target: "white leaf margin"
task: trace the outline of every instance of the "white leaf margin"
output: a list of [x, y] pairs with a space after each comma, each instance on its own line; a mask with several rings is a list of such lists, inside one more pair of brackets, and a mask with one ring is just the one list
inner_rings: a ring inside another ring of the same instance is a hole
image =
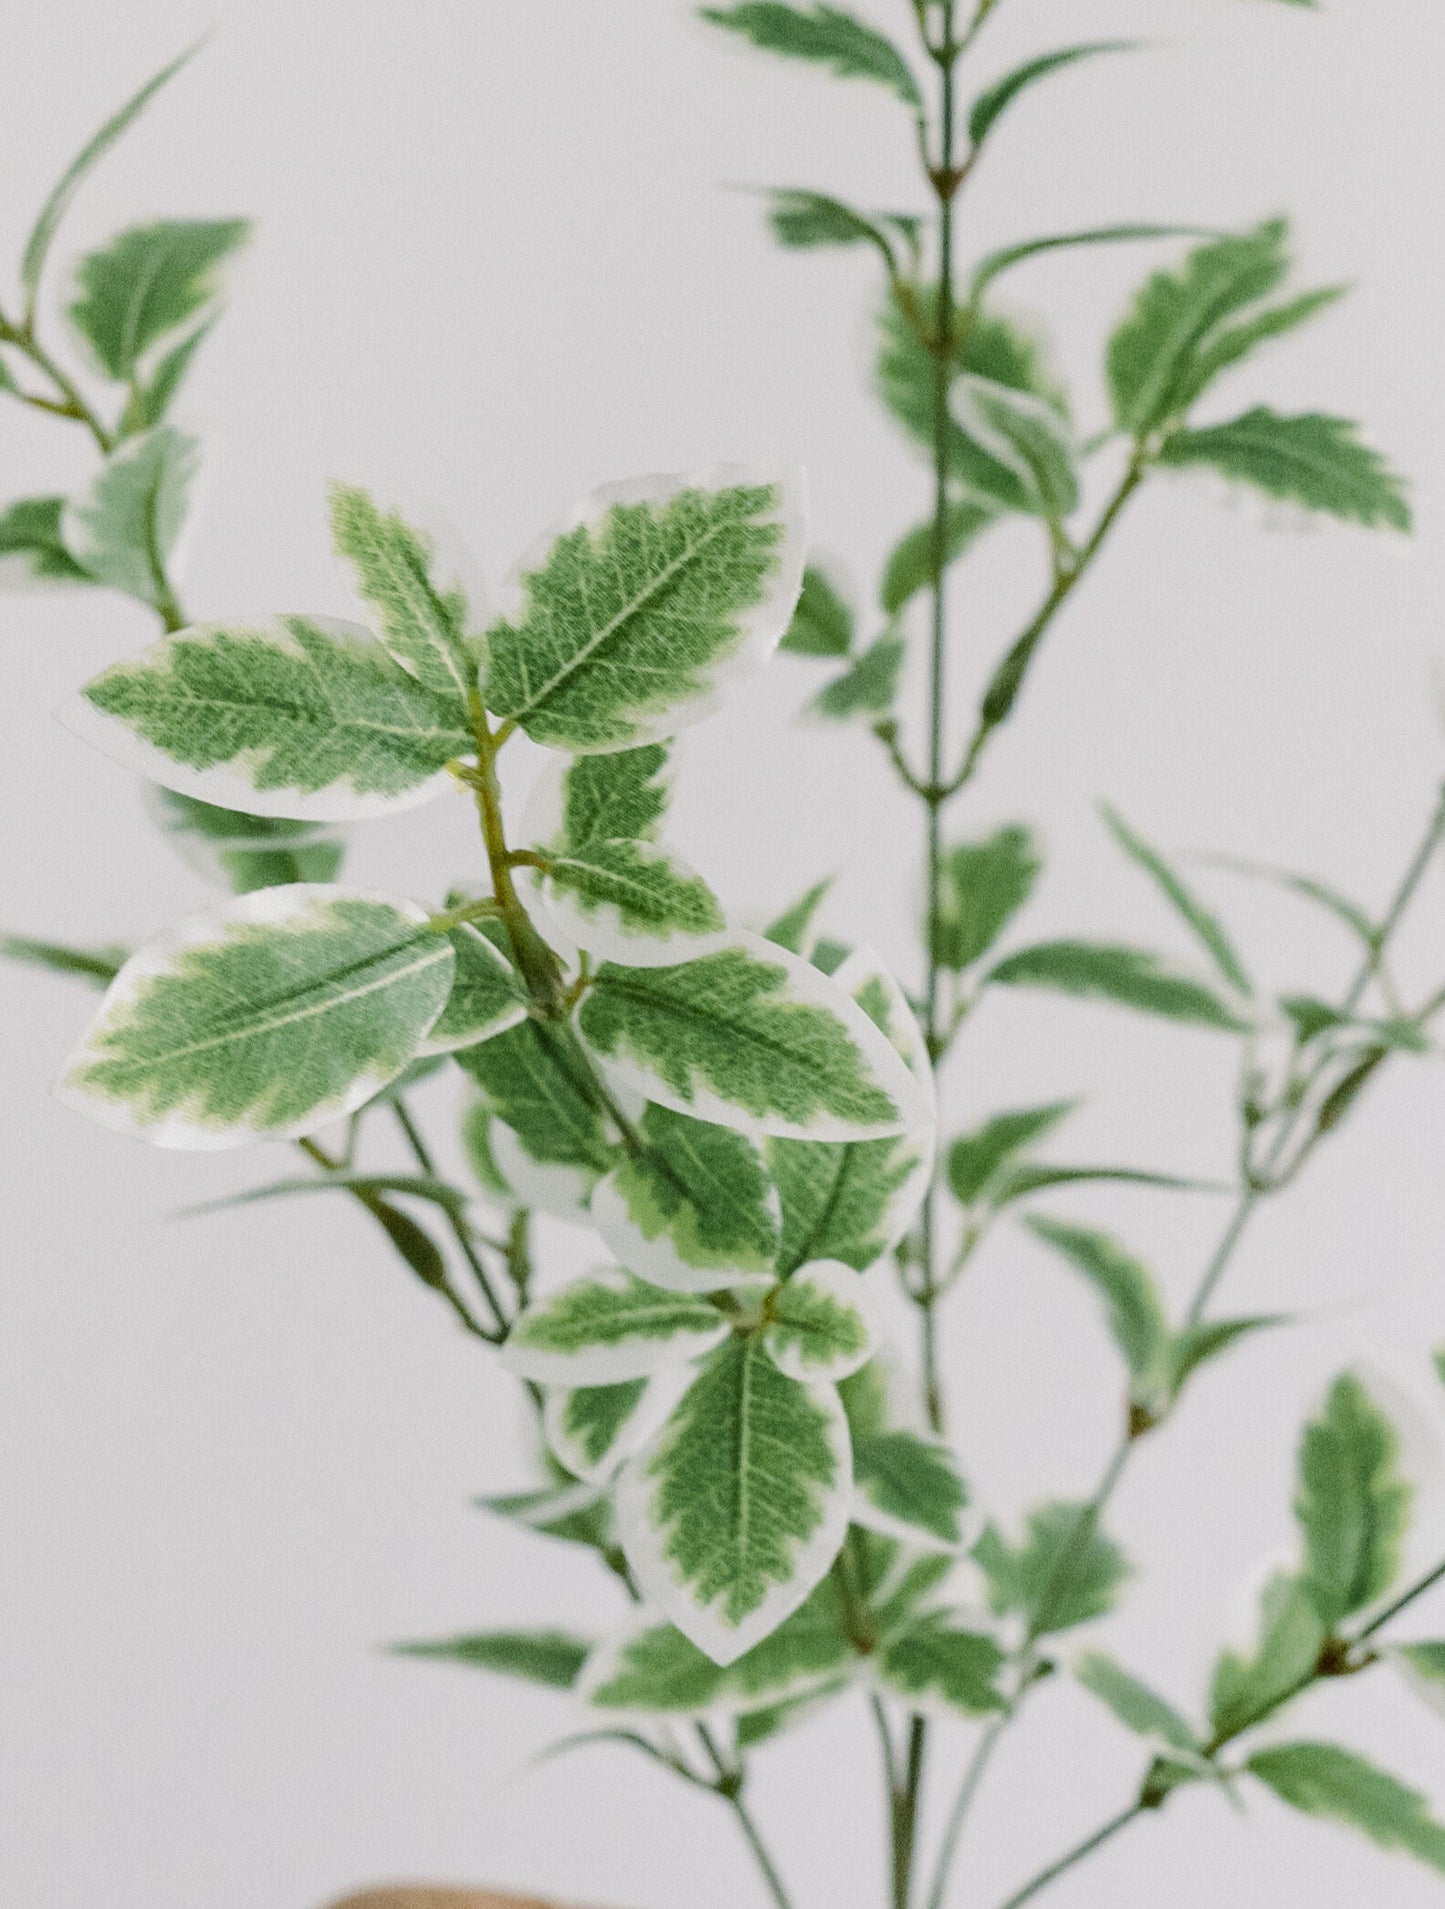
[[577, 1479], [597, 1487], [608, 1485], [624, 1462], [631, 1458], [661, 1428], [691, 1382], [693, 1374], [689, 1367], [679, 1365], [651, 1374], [634, 1410], [623, 1422], [607, 1451], [598, 1460], [590, 1460], [563, 1423], [567, 1400], [574, 1387], [548, 1386], [544, 1393], [542, 1427], [545, 1442], [558, 1461]]
[[[680, 1256], [667, 1230], [650, 1239], [632, 1217], [625, 1198], [617, 1188], [615, 1170], [598, 1181], [591, 1194], [590, 1217], [602, 1239], [621, 1264], [645, 1280], [676, 1293], [701, 1295], [729, 1289], [768, 1289], [776, 1282], [772, 1270], [746, 1270], [720, 1262], [710, 1266], [698, 1266]], [[776, 1227], [780, 1225], [780, 1199], [769, 1177], [769, 1211]]]
[[[543, 1385], [574, 1389], [615, 1384], [648, 1377], [674, 1366], [687, 1366], [724, 1342], [733, 1327], [719, 1311], [716, 1325], [702, 1330], [678, 1330], [665, 1337], [638, 1335], [586, 1346], [575, 1352], [550, 1350], [525, 1344], [521, 1336], [532, 1321], [544, 1316], [578, 1286], [600, 1286], [622, 1295], [630, 1289], [626, 1270], [605, 1266], [574, 1277], [530, 1304], [513, 1320], [510, 1335], [501, 1352], [502, 1363], [518, 1377]], [[657, 1289], [657, 1305], [662, 1306], [678, 1297]]]
[[838, 1355], [828, 1361], [816, 1364], [807, 1360], [789, 1340], [785, 1328], [778, 1324], [767, 1325], [762, 1332], [763, 1348], [782, 1374], [804, 1385], [822, 1382], [837, 1384], [869, 1363], [884, 1339], [884, 1326], [872, 1293], [859, 1273], [840, 1261], [816, 1259], [801, 1266], [781, 1288], [783, 1294], [804, 1288], [856, 1314], [865, 1339], [861, 1350]]

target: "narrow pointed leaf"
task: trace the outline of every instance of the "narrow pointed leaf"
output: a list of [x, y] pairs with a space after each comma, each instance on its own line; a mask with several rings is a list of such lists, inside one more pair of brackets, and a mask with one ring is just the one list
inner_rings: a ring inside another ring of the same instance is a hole
[[947, 1152], [946, 1169], [949, 1188], [962, 1205], [970, 1206], [987, 1200], [997, 1175], [1025, 1149], [1050, 1132], [1073, 1111], [1077, 1103], [1068, 1100], [1033, 1108], [1013, 1110], [994, 1115], [978, 1129], [954, 1141]]
[[969, 1497], [949, 1452], [943, 1445], [912, 1432], [881, 1429], [863, 1432], [855, 1427], [853, 1441], [855, 1495], [853, 1521], [901, 1542], [956, 1549], [963, 1541], [962, 1516]]
[[1176, 871], [1157, 850], [1135, 833], [1118, 813], [1105, 804], [1103, 818], [1119, 845], [1149, 876], [1205, 948], [1224, 979], [1246, 997], [1252, 993], [1252, 985], [1235, 948], [1219, 919], [1199, 902]]
[[1036, 1236], [1059, 1252], [1104, 1298], [1110, 1332], [1131, 1374], [1138, 1380], [1155, 1373], [1171, 1335], [1160, 1293], [1147, 1269], [1105, 1234], [1036, 1217], [1027, 1222]]
[[1387, 1592], [1397, 1576], [1411, 1505], [1411, 1489], [1399, 1470], [1400, 1444], [1393, 1426], [1356, 1377], [1345, 1373], [1332, 1386], [1323, 1413], [1306, 1425], [1299, 1457], [1300, 1485], [1295, 1507], [1305, 1541], [1304, 1585], [1325, 1625], [1333, 1631], [1342, 1619], [1368, 1606]]
[[396, 1655], [440, 1661], [486, 1670], [567, 1691], [574, 1687], [593, 1648], [589, 1642], [556, 1630], [537, 1631], [511, 1631], [468, 1634], [432, 1642], [405, 1644], [391, 1647]]
[[892, 1046], [836, 983], [814, 968], [757, 937], [739, 935], [736, 945], [682, 965], [642, 969], [605, 965], [582, 1005], [579, 1026], [584, 1039], [625, 1085], [676, 1111], [754, 1131], [822, 1139], [870, 1138], [901, 1131], [926, 1119], [920, 1087]]
[[159, 610], [169, 601], [165, 567], [184, 525], [200, 450], [195, 440], [164, 426], [126, 440], [110, 454], [88, 491], [68, 504], [62, 513], [61, 534], [70, 557], [89, 577]]
[[62, 529], [65, 498], [56, 496], [21, 499], [0, 512], [0, 590], [40, 585], [49, 587], [93, 583], [97, 581], [76, 562], [65, 545]]
[[834, 1387], [800, 1385], [781, 1374], [756, 1339], [735, 1334], [713, 1354], [658, 1436], [622, 1473], [617, 1498], [619, 1527], [629, 1564], [641, 1589], [699, 1649], [718, 1663], [731, 1663], [777, 1628], [799, 1606], [827, 1572], [846, 1534], [852, 1486], [847, 1421]]
[[510, 1370], [533, 1382], [570, 1388], [612, 1385], [645, 1376], [707, 1353], [727, 1337], [730, 1329], [724, 1316], [704, 1299], [667, 1292], [620, 1269], [606, 1269], [571, 1281], [553, 1293], [526, 1306], [512, 1326], [502, 1357]]
[[801, 587], [805, 519], [801, 477], [766, 480], [727, 466], [690, 476], [648, 479], [607, 487], [584, 500], [562, 532], [519, 569], [509, 612], [489, 631], [486, 702], [498, 716], [515, 721], [538, 743], [576, 753], [604, 753], [662, 739], [711, 713], [731, 681], [762, 666], [789, 626]]
[[902, 1698], [915, 1710], [938, 1709], [974, 1717], [1006, 1711], [1008, 1704], [998, 1685], [1006, 1660], [998, 1644], [987, 1635], [962, 1628], [949, 1613], [928, 1613], [887, 1639], [876, 1656], [878, 1677], [889, 1694]]
[[1020, 825], [1007, 825], [981, 841], [958, 844], [946, 851], [943, 863], [939, 918], [934, 938], [936, 957], [942, 966], [959, 973], [968, 968], [988, 952], [1032, 894], [1042, 868], [1038, 847], [1029, 831]]
[[1176, 1335], [1169, 1352], [1169, 1381], [1171, 1394], [1176, 1397], [1187, 1381], [1201, 1365], [1219, 1356], [1236, 1342], [1258, 1330], [1281, 1326], [1289, 1322], [1286, 1314], [1252, 1316], [1205, 1322], [1186, 1328]]
[[427, 1039], [426, 1052], [447, 1053], [495, 1038], [526, 1020], [530, 1004], [526, 988], [510, 964], [475, 924], [464, 923], [451, 930], [448, 936], [456, 956], [453, 984], [445, 1006]]
[[832, 877], [828, 877], [811, 888], [763, 930], [764, 939], [802, 958], [808, 958], [816, 937], [814, 925], [816, 914], [832, 885]]
[[445, 763], [475, 747], [459, 703], [429, 691], [396, 665], [367, 631], [330, 619], [287, 617], [256, 626], [201, 625], [170, 636], [105, 671], [61, 712], [68, 727], [119, 760], [184, 795], [245, 812], [314, 820], [356, 819], [414, 806], [448, 787]]
[[69, 316], [88, 343], [101, 369], [117, 383], [131, 379], [151, 347], [203, 311], [218, 294], [218, 268], [250, 237], [251, 225], [244, 219], [216, 221], [162, 221], [123, 231], [102, 250], [82, 258], [77, 269], [80, 297], [69, 307]]
[[1135, 50], [1138, 43], [1130, 41], [1107, 41], [1070, 46], [1035, 58], [1013, 70], [978, 97], [970, 110], [967, 125], [970, 139], [975, 147], [982, 143], [1002, 115], [1018, 96], [1047, 77], [1082, 60], [1101, 54]]
[[763, 1347], [782, 1373], [803, 1383], [843, 1380], [867, 1363], [877, 1348], [881, 1334], [875, 1310], [858, 1273], [837, 1261], [812, 1261], [769, 1295], [764, 1307]]
[[1024, 1162], [1004, 1166], [990, 1192], [990, 1203], [1000, 1209], [1039, 1192], [1060, 1186], [1090, 1183], [1106, 1183], [1216, 1194], [1234, 1192], [1229, 1182], [1214, 1182], [1149, 1170], [1117, 1167], [1066, 1166]]
[[895, 46], [874, 28], [849, 13], [824, 3], [807, 6], [784, 4], [782, 0], [741, 0], [740, 5], [701, 8], [702, 18], [744, 36], [763, 49], [829, 67], [839, 78], [864, 78], [884, 85], [906, 104], [921, 111], [921, 96], [910, 68]]
[[1116, 420], [1120, 428], [1140, 438], [1177, 415], [1197, 388], [1193, 377], [1199, 357], [1223, 322], [1264, 298], [1280, 284], [1287, 269], [1287, 227], [1274, 220], [1245, 233], [1212, 240], [1189, 254], [1178, 272], [1161, 272], [1148, 279], [1133, 307], [1108, 342], [1106, 366]]
[[1155, 1740], [1179, 1752], [1197, 1754], [1201, 1747], [1195, 1732], [1175, 1708], [1112, 1659], [1099, 1651], [1085, 1654], [1073, 1667], [1076, 1679], [1107, 1706], [1126, 1728], [1140, 1736]]
[[1237, 1031], [1242, 1024], [1228, 1005], [1204, 983], [1169, 969], [1161, 958], [1142, 950], [1111, 945], [1062, 940], [1029, 947], [1006, 958], [986, 976], [988, 984], [1042, 989], [1081, 997], [1099, 999], [1166, 1019], [1228, 1031]]
[[122, 417], [119, 435], [127, 439], [162, 423], [178, 395], [196, 354], [209, 335], [215, 322], [214, 318], [207, 318], [171, 349], [159, 356], [152, 371], [134, 386]]
[[1255, 1754], [1245, 1767], [1283, 1801], [1306, 1814], [1327, 1819], [1362, 1832], [1383, 1849], [1404, 1851], [1440, 1873], [1445, 1873], [1445, 1826], [1433, 1816], [1427, 1798], [1353, 1753], [1328, 1743], [1299, 1742], [1278, 1745]]
[[1187, 410], [1197, 396], [1201, 395], [1223, 371], [1251, 355], [1259, 345], [1291, 332], [1337, 302], [1349, 288], [1338, 286], [1311, 291], [1280, 305], [1269, 307], [1251, 316], [1239, 324], [1220, 329], [1198, 353], [1180, 387], [1180, 410]]
[[707, 1292], [741, 1284], [769, 1282], [780, 1241], [778, 1196], [756, 1147], [742, 1134], [652, 1104], [638, 1126], [644, 1149], [627, 1155], [599, 1185], [592, 1196], [591, 1217], [608, 1248], [633, 1272], [675, 1292]]
[[1211, 1693], [1211, 1728], [1217, 1740], [1230, 1739], [1269, 1717], [1296, 1694], [1312, 1678], [1327, 1632], [1304, 1581], [1279, 1573], [1269, 1583], [1262, 1596], [1257, 1639], [1248, 1653], [1225, 1651], [1215, 1667]]
[[1269, 497], [1365, 526], [1409, 531], [1412, 519], [1402, 483], [1379, 454], [1360, 441], [1355, 424], [1345, 419], [1316, 413], [1286, 416], [1258, 406], [1235, 420], [1217, 426], [1173, 432], [1160, 447], [1159, 462], [1168, 468], [1210, 467], [1229, 479], [1245, 483]]
[[0, 935], [0, 958], [42, 968], [56, 974], [78, 978], [100, 987], [107, 986], [115, 979], [128, 956], [128, 951], [120, 947], [104, 947], [91, 950], [23, 936]]
[[464, 703], [477, 686], [479, 611], [433, 537], [396, 510], [383, 509], [369, 493], [359, 487], [337, 484], [331, 490], [331, 524], [337, 552], [349, 562], [358, 593], [374, 614], [378, 636], [392, 657], [428, 688]]
[[255, 1139], [301, 1136], [360, 1107], [408, 1065], [445, 1004], [455, 961], [450, 942], [426, 930], [424, 913], [410, 904], [345, 888], [299, 885], [258, 891], [185, 921], [131, 958], [108, 990], [98, 1015], [67, 1066], [57, 1091], [63, 1100], [104, 1123], [164, 1146], [215, 1149]]
[[726, 1666], [716, 1663], [670, 1623], [642, 1614], [594, 1652], [580, 1681], [579, 1694], [590, 1707], [608, 1712], [657, 1716], [731, 1716], [765, 1705], [791, 1703], [845, 1677], [857, 1661], [844, 1633], [834, 1587], [826, 1581], [770, 1635]]
[[33, 311], [40, 277], [54, 236], [78, 189], [92, 169], [126, 131], [150, 101], [182, 67], [186, 65], [198, 49], [196, 44], [164, 67], [108, 119], [76, 157], [49, 196], [26, 243], [20, 270], [21, 283], [27, 294], [28, 308]]
[[974, 303], [995, 279], [1019, 264], [1057, 250], [1124, 242], [1135, 242], [1181, 236], [1205, 238], [1216, 235], [1197, 227], [1133, 223], [1045, 236], [1004, 247], [986, 255], [975, 268], [970, 285], [969, 302]]
[[474, 1502], [481, 1508], [539, 1534], [598, 1550], [608, 1549], [612, 1541], [610, 1508], [606, 1493], [592, 1484], [569, 1483], [535, 1490], [479, 1498]]
[[821, 568], [810, 564], [804, 572], [800, 595], [792, 619], [779, 647], [788, 653], [817, 657], [839, 657], [848, 655], [853, 643], [855, 620], [852, 609]]

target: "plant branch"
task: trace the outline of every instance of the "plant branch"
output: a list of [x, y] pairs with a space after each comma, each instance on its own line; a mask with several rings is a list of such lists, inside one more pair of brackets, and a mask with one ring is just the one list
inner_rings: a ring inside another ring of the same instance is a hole
[[[476, 1249], [468, 1223], [461, 1212], [448, 1207], [445, 1211], [447, 1222], [459, 1248], [471, 1271], [494, 1322], [497, 1333], [504, 1338], [509, 1330], [509, 1323], [487, 1270]], [[399, 1095], [391, 1101], [393, 1113], [409, 1147], [423, 1172], [432, 1178], [439, 1178], [432, 1155], [411, 1113]]]
[[16, 392], [22, 401], [61, 417], [82, 423], [90, 433], [101, 453], [108, 456], [115, 447], [116, 437], [88, 404], [75, 381], [61, 368], [40, 343], [31, 325], [15, 326], [0, 313], [0, 342], [13, 348], [51, 381], [59, 397], [54, 401]]
[[1078, 1844], [1064, 1856], [1043, 1870], [1022, 1888], [1009, 1897], [1000, 1909], [1018, 1909], [1114, 1838], [1143, 1814], [1148, 1806], [1136, 1801]]

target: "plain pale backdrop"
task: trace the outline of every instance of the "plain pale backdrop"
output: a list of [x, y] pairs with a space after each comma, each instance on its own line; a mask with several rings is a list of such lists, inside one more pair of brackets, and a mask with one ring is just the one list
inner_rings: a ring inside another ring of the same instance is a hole
[[[342, 1889], [401, 1875], [512, 1884], [624, 1909], [734, 1909], [763, 1900], [722, 1810], [619, 1749], [531, 1765], [575, 1721], [561, 1698], [383, 1655], [384, 1642], [508, 1622], [601, 1622], [585, 1561], [469, 1510], [468, 1497], [528, 1481], [527, 1437], [513, 1390], [397, 1270], [362, 1216], [321, 1200], [182, 1221], [172, 1212], [285, 1171], [279, 1152], [197, 1158], [148, 1152], [57, 1107], [46, 1088], [91, 1003], [76, 985], [11, 969], [2, 977], [0, 1374], [0, 1899], [31, 1909], [312, 1909]], [[817, 537], [868, 589], [890, 541], [925, 510], [926, 476], [866, 391], [870, 261], [778, 253], [738, 183], [810, 184], [883, 206], [918, 204], [906, 117], [883, 94], [744, 53], [669, 0], [259, 0], [224, 10], [213, 42], [84, 190], [57, 257], [153, 216], [255, 214], [261, 233], [178, 414], [206, 440], [208, 485], [183, 583], [196, 612], [349, 607], [323, 531], [328, 476], [404, 482], [450, 511], [493, 576], [594, 481], [733, 458], [806, 462]], [[1155, 51], [1082, 69], [1017, 107], [967, 202], [968, 246], [1120, 218], [1236, 224], [1293, 210], [1305, 282], [1359, 281], [1349, 303], [1209, 401], [1220, 417], [1257, 399], [1357, 414], [1415, 483], [1416, 541], [1299, 524], [1202, 482], [1161, 482], [1145, 496], [1061, 626], [956, 829], [1035, 821], [1051, 853], [1030, 931], [1107, 933], [1178, 949], [1177, 929], [1104, 838], [1093, 804], [1104, 794], [1164, 842], [1303, 865], [1378, 903], [1422, 827], [1445, 756], [1431, 695], [1445, 573], [1445, 281], [1440, 271], [1445, 20], [1429, 0], [1332, 0], [1320, 15], [1262, 0], [1009, 0], [978, 55], [981, 78], [1060, 40], [1147, 33]], [[1438, 1457], [1445, 1407], [1425, 1354], [1445, 1339], [1445, 1071], [1404, 1061], [1241, 1252], [1225, 1303], [1308, 1317], [1203, 1376], [1174, 1428], [1139, 1457], [1112, 1523], [1141, 1567], [1122, 1617], [1100, 1634], [1181, 1703], [1194, 1704], [1242, 1583], [1289, 1535], [1298, 1424], [1342, 1362], [1362, 1359], [1412, 1405], [1426, 1498], [1420, 1561], [1445, 1544]], [[81, 680], [149, 635], [147, 615], [113, 596], [55, 595], [0, 600], [4, 926], [87, 941], [140, 940], [208, 893], [148, 830], [131, 778], [55, 727], [48, 712]], [[793, 723], [816, 673], [786, 660], [685, 743], [679, 836], [739, 914], [761, 919], [823, 871], [839, 871], [828, 924], [911, 960], [917, 824], [868, 738]], [[982, 1499], [1007, 1517], [1045, 1495], [1088, 1491], [1113, 1433], [1116, 1368], [1090, 1299], [1018, 1231], [1002, 1233], [946, 1317], [956, 1434]], [[1022, 996], [982, 1011], [953, 1074], [952, 1121], [1063, 1093], [1089, 1096], [1058, 1152], [1211, 1174], [1228, 1170], [1232, 1054], [1225, 1040]], [[1441, 1880], [1258, 1798], [1245, 1815], [1189, 1793], [1057, 1889], [1058, 1907], [1418, 1909], [1441, 1900]], [[12, 260], [54, 175], [139, 80], [218, 19], [213, 0], [8, 0], [0, 74], [0, 254]], [[1124, 1802], [1140, 1755], [1095, 1703], [1059, 1680], [1000, 1754], [951, 1903], [987, 1906]], [[874, 1909], [883, 1851], [872, 1743], [854, 1706], [760, 1756], [755, 1801], [807, 1909]], [[1099, 419], [1098, 346], [1152, 252], [1058, 259], [1018, 274], [1012, 301], [1055, 321], [1085, 422]], [[1300, 1732], [1340, 1736], [1445, 1799], [1445, 1728], [1385, 1671], [1308, 1699]], [[1271, 985], [1334, 990], [1352, 957], [1331, 926], [1219, 873], [1202, 875]], [[430, 898], [479, 865], [463, 804], [372, 825], [353, 850], [355, 873]], [[1056, 1212], [1116, 1226], [1183, 1296], [1220, 1220], [1206, 1202], [1098, 1191], [1053, 1199]], [[1007, 532], [956, 598], [957, 710], [963, 712], [1034, 586], [1032, 541]], [[78, 431], [9, 406], [0, 417], [0, 498], [82, 482], [91, 460]], [[1401, 950], [1410, 994], [1445, 979], [1445, 881], [1437, 869]], [[940, 1731], [937, 1769], [952, 1776], [969, 1743], [963, 1725]], [[446, 1133], [455, 1097], [447, 1084], [424, 1096], [429, 1124]], [[870, 0], [865, 12], [903, 31], [905, 0]], [[1445, 1633], [1444, 1598], [1411, 1631]]]

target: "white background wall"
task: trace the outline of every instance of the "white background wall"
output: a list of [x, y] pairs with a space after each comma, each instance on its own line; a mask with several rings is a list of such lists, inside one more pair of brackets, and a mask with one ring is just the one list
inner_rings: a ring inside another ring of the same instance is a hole
[[[588, 1569], [467, 1509], [469, 1494], [526, 1482], [526, 1443], [511, 1389], [392, 1266], [362, 1217], [318, 1200], [181, 1223], [173, 1209], [275, 1175], [282, 1155], [159, 1155], [82, 1122], [45, 1091], [90, 1002], [71, 984], [5, 972], [0, 1351], [0, 1898], [40, 1909], [314, 1909], [342, 1886], [402, 1874], [504, 1881], [627, 1909], [737, 1909], [760, 1898], [721, 1811], [617, 1750], [528, 1765], [572, 1720], [560, 1699], [379, 1654], [383, 1641], [508, 1621], [595, 1621]], [[925, 477], [865, 390], [869, 262], [780, 255], [731, 181], [822, 185], [879, 205], [915, 203], [907, 123], [886, 97], [743, 54], [669, 0], [250, 0], [84, 192], [60, 255], [149, 215], [255, 213], [261, 236], [183, 406], [208, 443], [208, 495], [184, 585], [197, 611], [348, 607], [322, 528], [328, 475], [398, 478], [447, 506], [494, 575], [590, 482], [728, 457], [804, 459], [815, 487], [817, 544], [845, 553], [861, 584], [925, 500]], [[1016, 111], [968, 202], [969, 246], [1116, 217], [1236, 223], [1292, 208], [1307, 282], [1359, 280], [1350, 302], [1218, 400], [1348, 409], [1416, 480], [1416, 542], [1282, 523], [1184, 481], [1147, 494], [1065, 623], [959, 827], [1023, 816], [1043, 828], [1052, 860], [1031, 927], [1173, 941], [1173, 927], [1103, 839], [1092, 805], [1105, 793], [1162, 840], [1305, 865], [1378, 902], [1396, 877], [1445, 762], [1429, 690], [1445, 576], [1439, 105], [1445, 25], [1427, 0], [1332, 0], [1321, 16], [1260, 0], [1010, 0], [980, 54], [981, 77], [1061, 39], [1146, 32], [1155, 52], [1082, 70]], [[1357, 1356], [1390, 1376], [1438, 1444], [1445, 1413], [1425, 1352], [1445, 1340], [1440, 1066], [1405, 1063], [1242, 1253], [1227, 1298], [1308, 1318], [1202, 1378], [1179, 1422], [1130, 1474], [1114, 1524], [1142, 1567], [1114, 1644], [1183, 1703], [1196, 1700], [1234, 1588], [1263, 1552], [1287, 1542], [1295, 1430], [1328, 1375]], [[73, 686], [148, 635], [145, 614], [117, 598], [7, 598], [0, 616], [4, 923], [82, 940], [141, 939], [206, 893], [147, 829], [131, 779], [53, 726], [48, 711]], [[740, 913], [771, 910], [823, 870], [840, 869], [832, 925], [911, 960], [915, 823], [865, 739], [792, 725], [814, 675], [785, 661], [685, 745], [682, 839]], [[957, 1428], [971, 1476], [999, 1510], [1089, 1488], [1113, 1430], [1114, 1364], [1089, 1300], [1017, 1233], [1001, 1237], [947, 1318]], [[1084, 1091], [1070, 1149], [1206, 1173], [1227, 1170], [1231, 1060], [1221, 1040], [1024, 998], [988, 1004], [958, 1063], [952, 1114]], [[1422, 1905], [1440, 1900], [1440, 1880], [1258, 1800], [1247, 1818], [1188, 1794], [1057, 1891], [1063, 1905]], [[0, 244], [12, 259], [54, 174], [125, 92], [217, 17], [207, 0], [8, 0], [0, 75]], [[1128, 1796], [1139, 1758], [1102, 1712], [1060, 1682], [1001, 1755], [954, 1902], [987, 1905]], [[882, 1841], [864, 1720], [838, 1713], [760, 1758], [758, 1808], [798, 1879], [798, 1909], [872, 1906]], [[1445, 1729], [1384, 1673], [1311, 1699], [1301, 1726], [1366, 1747], [1445, 1801]], [[1097, 347], [1147, 257], [1118, 253], [1032, 267], [1016, 295], [1058, 322], [1085, 419], [1098, 418]], [[1279, 987], [1338, 987], [1350, 950], [1295, 906], [1214, 876], [1254, 962]], [[429, 897], [478, 862], [461, 804], [370, 827], [354, 870]], [[1057, 1209], [1118, 1226], [1181, 1296], [1196, 1277], [1217, 1217], [1177, 1198], [1095, 1193]], [[960, 712], [1027, 594], [1029, 541], [1004, 535], [956, 608]], [[80, 434], [9, 406], [0, 423], [0, 498], [80, 482], [90, 464]], [[1445, 886], [1437, 871], [1400, 958], [1411, 993], [1445, 977]], [[1422, 1551], [1445, 1545], [1445, 1504], [1431, 1501]], [[939, 1768], [962, 1762], [964, 1727], [940, 1733]], [[903, 0], [869, 0], [867, 13], [902, 30]], [[451, 1119], [448, 1087], [427, 1096], [433, 1125]]]

